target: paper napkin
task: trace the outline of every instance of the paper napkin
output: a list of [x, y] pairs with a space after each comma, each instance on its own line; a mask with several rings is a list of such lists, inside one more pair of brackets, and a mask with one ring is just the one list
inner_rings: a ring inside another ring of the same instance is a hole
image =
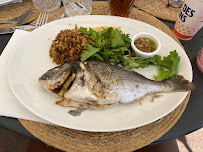
[[0, 116], [4, 116], [9, 117], [20, 118], [44, 123], [53, 124], [37, 116], [32, 113], [21, 104], [16, 98], [13, 94], [9, 86], [7, 78], [7, 63], [9, 59], [9, 57], [14, 47], [24, 38], [30, 33], [25, 31], [20, 30], [16, 30], [2, 53], [0, 57]]
[[7, 0], [0, 0], [0, 6], [8, 5], [9, 4], [13, 3], [22, 2], [22, 0], [9, 0], [11, 1]]

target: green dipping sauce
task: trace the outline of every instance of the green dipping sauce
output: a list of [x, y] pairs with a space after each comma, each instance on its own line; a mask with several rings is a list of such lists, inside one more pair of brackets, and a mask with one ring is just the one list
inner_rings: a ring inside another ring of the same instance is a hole
[[157, 48], [157, 46], [154, 40], [151, 39], [146, 37], [141, 37], [137, 39], [134, 41], [134, 43], [135, 47], [141, 51], [144, 52], [151, 53], [149, 52], [154, 52]]

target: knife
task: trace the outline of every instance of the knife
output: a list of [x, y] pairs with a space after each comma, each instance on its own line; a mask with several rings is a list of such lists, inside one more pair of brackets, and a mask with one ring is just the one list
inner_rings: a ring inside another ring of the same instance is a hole
[[12, 27], [6, 28], [0, 28], [0, 34], [3, 34], [12, 33], [17, 29], [24, 30], [28, 30], [35, 29], [36, 28], [35, 24], [28, 24], [30, 25], [25, 25]]
[[[0, 28], [0, 34], [6, 34], [15, 32], [16, 29], [25, 30], [31, 30], [37, 28], [35, 24], [30, 24], [26, 25], [18, 26], [6, 28]], [[55, 20], [62, 19], [66, 17], [66, 14], [62, 14], [55, 19]]]

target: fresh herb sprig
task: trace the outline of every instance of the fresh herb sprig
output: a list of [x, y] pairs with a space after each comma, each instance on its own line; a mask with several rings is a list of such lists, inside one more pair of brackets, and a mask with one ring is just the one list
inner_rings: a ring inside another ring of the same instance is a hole
[[117, 28], [113, 29], [112, 27], [98, 31], [96, 31], [91, 28], [88, 29], [83, 27], [80, 27], [79, 31], [84, 34], [89, 35], [91, 38], [90, 43], [82, 53], [81, 56], [81, 62], [85, 61], [89, 59], [93, 59], [105, 61], [108, 61], [128, 67], [129, 69], [142, 67], [143, 68], [149, 65], [155, 65], [159, 67], [159, 72], [156, 77], [155, 75], [154, 78], [155, 80], [160, 81], [167, 79], [178, 74], [179, 63], [180, 59], [176, 50], [172, 51], [167, 57], [163, 57], [162, 61], [161, 56], [157, 55], [154, 56], [150, 58], [144, 59], [143, 60], [140, 56], [136, 56], [134, 52], [131, 47], [131, 39], [130, 39], [128, 34], [124, 34], [122, 31]]

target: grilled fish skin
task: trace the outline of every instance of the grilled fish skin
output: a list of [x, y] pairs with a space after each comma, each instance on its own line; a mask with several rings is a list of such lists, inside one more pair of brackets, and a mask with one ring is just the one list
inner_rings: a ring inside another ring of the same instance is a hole
[[184, 77], [179, 75], [163, 81], [157, 81], [151, 80], [133, 71], [125, 69], [119, 66], [110, 64], [110, 63], [98, 61], [89, 61], [84, 63], [77, 61], [73, 61], [50, 70], [44, 74], [39, 78], [40, 83], [48, 90], [57, 95], [57, 89], [60, 90], [60, 89], [71, 73], [75, 73], [76, 75], [71, 85], [63, 95], [64, 99], [62, 101], [58, 101], [57, 104], [64, 106], [69, 106], [85, 108], [92, 109], [99, 109], [106, 108], [119, 103], [128, 103], [138, 101], [145, 97], [147, 95], [165, 92], [180, 92], [192, 90], [196, 86], [191, 82], [184, 79]]

